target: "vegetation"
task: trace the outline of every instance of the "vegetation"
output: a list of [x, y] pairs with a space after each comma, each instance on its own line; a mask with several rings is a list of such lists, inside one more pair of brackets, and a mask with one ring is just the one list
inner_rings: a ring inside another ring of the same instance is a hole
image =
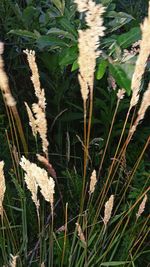
[[38, 267], [88, 267], [111, 266], [135, 267], [148, 266], [150, 261], [149, 234], [149, 212], [148, 208], [150, 184], [150, 168], [148, 148], [150, 143], [149, 109], [150, 103], [149, 60], [150, 52], [150, 3], [141, 1], [89, 0], [16, 1], [2, 0], [0, 4], [0, 28], [1, 32], [0, 53], [0, 87], [1, 91], [0, 100], [0, 138], [1, 142], [0, 157], [0, 266], [23, 267], [29, 266]]

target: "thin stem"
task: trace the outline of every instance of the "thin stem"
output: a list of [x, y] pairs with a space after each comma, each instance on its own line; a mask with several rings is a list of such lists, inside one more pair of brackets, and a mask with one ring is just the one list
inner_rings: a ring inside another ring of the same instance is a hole
[[[89, 143], [90, 139], [91, 125], [92, 118], [93, 106], [93, 90], [90, 90], [90, 103], [89, 112], [88, 127], [86, 139], [85, 151], [84, 158], [84, 168], [83, 177], [82, 194], [80, 208], [80, 213], [82, 213], [84, 204], [85, 197], [86, 193], [85, 189], [86, 177], [87, 163], [88, 157]], [[85, 137], [85, 134], [84, 135]]]
[[66, 203], [65, 219], [65, 225], [64, 240], [63, 249], [62, 256], [61, 267], [63, 267], [65, 252], [66, 246], [67, 232], [67, 228], [68, 214], [68, 203]]
[[108, 146], [110, 138], [112, 131], [112, 130], [116, 116], [120, 101], [119, 98], [117, 102], [117, 103], [113, 117], [111, 125], [107, 139], [105, 147], [101, 161], [99, 166], [98, 177], [99, 179], [100, 175], [100, 174], [104, 160]]

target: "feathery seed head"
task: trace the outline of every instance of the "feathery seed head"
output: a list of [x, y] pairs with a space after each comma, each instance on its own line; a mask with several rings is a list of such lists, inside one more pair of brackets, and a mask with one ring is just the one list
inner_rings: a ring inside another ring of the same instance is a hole
[[[32, 163], [23, 156], [22, 156], [20, 164], [23, 169], [26, 173], [26, 179], [27, 183], [29, 179], [33, 179], [34, 183], [32, 183], [31, 182], [30, 187], [34, 185], [34, 189], [35, 191], [37, 184], [40, 188], [41, 193], [46, 201], [50, 202], [51, 206], [52, 210], [53, 209], [54, 197], [55, 190], [54, 192], [55, 183], [52, 177], [48, 177], [47, 171], [39, 167], [34, 163]], [[28, 185], [29, 187], [29, 184]]]
[[148, 198], [147, 199], [147, 195], [145, 195], [142, 202], [139, 207], [137, 214], [136, 215], [137, 220], [138, 219], [144, 211], [146, 203]]
[[96, 58], [100, 55], [100, 51], [98, 51], [99, 43], [99, 37], [103, 37], [105, 28], [103, 24], [102, 14], [104, 13], [105, 9], [101, 4], [97, 4], [92, 0], [83, 1], [79, 0], [75, 0], [76, 5], [77, 3], [78, 11], [81, 12], [86, 12], [85, 15], [85, 20], [88, 27], [86, 30], [80, 30], [78, 31], [79, 35], [78, 41], [79, 53], [78, 61], [79, 67], [79, 81], [81, 88], [81, 93], [84, 103], [85, 103], [88, 97], [88, 93], [93, 91], [94, 75], [96, 64]]
[[81, 227], [79, 223], [76, 223], [78, 234], [79, 237], [83, 244], [86, 245], [86, 243], [84, 235]]
[[[41, 89], [39, 75], [35, 57], [35, 51], [30, 50], [24, 50], [24, 52], [27, 56], [27, 58], [32, 74], [32, 75], [31, 79], [34, 87], [35, 93], [38, 99], [38, 103], [34, 103], [32, 106], [32, 112], [26, 103], [26, 106], [29, 118], [31, 128], [32, 128], [33, 135], [35, 136], [37, 132], [38, 132], [42, 140], [42, 145], [43, 151], [46, 155], [48, 158], [48, 147], [49, 143], [47, 139], [47, 124], [45, 110], [46, 106], [46, 102], [44, 89]], [[35, 117], [35, 119], [32, 113], [33, 110]]]
[[97, 181], [96, 175], [96, 171], [94, 169], [90, 178], [90, 185], [89, 194], [92, 194], [94, 192]]
[[7, 105], [11, 107], [15, 106], [16, 104], [16, 102], [12, 95], [9, 87], [9, 83], [8, 78], [4, 69], [4, 62], [2, 56], [4, 49], [4, 45], [1, 41], [0, 43], [0, 89], [2, 90], [3, 96], [5, 100]]
[[109, 199], [105, 204], [104, 217], [103, 221], [105, 226], [105, 229], [111, 217], [111, 215], [114, 203], [114, 195], [111, 195]]
[[16, 267], [16, 266], [18, 255], [14, 256], [11, 254], [10, 255], [11, 259], [10, 260], [10, 267]]
[[125, 90], [123, 89], [119, 89], [117, 94], [118, 100], [122, 100], [123, 99], [125, 94]]
[[74, 0], [74, 4], [75, 2], [77, 4], [77, 8], [80, 13], [85, 12], [87, 10], [88, 6], [88, 0]]
[[150, 81], [148, 87], [148, 88], [145, 92], [143, 96], [143, 98], [141, 104], [141, 105], [138, 111], [138, 115], [136, 120], [134, 124], [133, 125], [130, 130], [130, 134], [133, 135], [136, 130], [137, 127], [140, 121], [143, 120], [144, 117], [147, 110], [150, 105]]
[[34, 137], [36, 137], [37, 133], [37, 128], [36, 121], [30, 108], [26, 102], [25, 103], [26, 109], [28, 114], [29, 120], [29, 125], [31, 126], [32, 132]]
[[138, 103], [139, 97], [139, 93], [141, 81], [145, 68], [148, 57], [150, 53], [150, 3], [149, 1], [148, 18], [146, 18], [141, 26], [142, 35], [142, 39], [140, 43], [140, 49], [138, 58], [136, 64], [134, 73], [132, 79], [131, 85], [132, 93], [132, 97], [130, 103], [130, 109]]

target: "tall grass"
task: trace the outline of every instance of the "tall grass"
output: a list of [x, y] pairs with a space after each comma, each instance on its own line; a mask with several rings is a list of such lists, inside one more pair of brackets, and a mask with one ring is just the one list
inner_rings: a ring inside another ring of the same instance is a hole
[[[29, 118], [29, 123], [36, 143], [38, 133], [42, 144], [42, 155], [38, 154], [36, 163], [31, 160], [27, 148], [15, 101], [10, 101], [6, 98], [8, 93], [12, 97], [8, 84], [8, 79], [4, 70], [2, 55], [2, 48], [0, 53], [1, 67], [0, 78], [5, 80], [0, 84], [6, 105], [6, 110], [9, 117], [10, 134], [6, 130], [6, 135], [12, 161], [12, 167], [9, 175], [13, 183], [12, 189], [15, 193], [15, 198], [11, 191], [7, 192], [7, 171], [2, 160], [0, 164], [0, 216], [1, 221], [0, 230], [1, 266], [16, 266], [20, 267], [27, 266], [51, 267], [64, 266], [68, 267], [117, 266], [131, 267], [140, 266], [140, 259], [142, 255], [148, 253], [147, 242], [149, 231], [148, 224], [149, 216], [143, 216], [148, 201], [149, 185], [149, 175], [135, 202], [129, 201], [128, 196], [132, 182], [137, 172], [143, 157], [150, 143], [150, 135], [137, 157], [130, 172], [126, 172], [128, 163], [126, 157], [128, 148], [132, 143], [140, 121], [144, 119], [145, 114], [150, 104], [150, 84], [144, 94], [138, 111], [130, 122], [130, 113], [139, 100], [140, 93], [139, 89], [146, 62], [150, 52], [150, 42], [148, 43], [150, 24], [150, 6], [148, 16], [142, 26], [142, 39], [139, 57], [136, 64], [132, 82], [132, 97], [119, 140], [111, 163], [102, 180], [101, 174], [111, 136], [115, 125], [118, 109], [125, 96], [125, 90], [120, 88], [116, 94], [116, 107], [103, 152], [99, 160], [99, 167], [98, 171], [92, 169], [90, 163], [90, 149], [89, 151], [94, 92], [94, 73], [96, 65], [96, 58], [100, 56], [98, 49], [100, 44], [99, 37], [104, 36], [103, 15], [105, 8], [101, 5], [96, 3], [92, 0], [76, 0], [78, 11], [85, 14], [87, 29], [79, 30], [79, 80], [83, 102], [84, 117], [83, 130], [83, 141], [81, 140], [83, 151], [83, 166], [82, 189], [80, 193], [80, 199], [73, 199], [79, 203], [76, 216], [72, 218], [70, 212], [71, 202], [66, 204], [63, 212], [64, 218], [58, 230], [56, 220], [59, 216], [57, 208], [61, 202], [56, 192], [60, 190], [55, 171], [49, 161], [46, 113], [46, 102], [44, 90], [40, 85], [40, 79], [36, 63], [35, 52], [26, 50], [27, 57], [32, 74], [32, 81], [37, 102], [30, 108], [26, 102], [25, 104]], [[23, 143], [24, 156], [20, 149], [20, 139]], [[127, 121], [131, 125], [127, 134]], [[28, 217], [29, 204], [32, 211]], [[122, 178], [124, 179], [122, 186], [119, 185]], [[142, 68], [139, 73], [139, 66]], [[31, 198], [34, 204], [32, 207]]]

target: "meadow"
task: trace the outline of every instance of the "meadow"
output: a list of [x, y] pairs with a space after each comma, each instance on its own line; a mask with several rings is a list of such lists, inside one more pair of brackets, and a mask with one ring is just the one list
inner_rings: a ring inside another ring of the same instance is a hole
[[80, 0], [68, 1], [63, 0], [41, 1], [18, 1], [14, 4], [11, 0], [7, 1], [3, 0], [0, 5], [1, 22], [0, 61], [0, 174], [0, 267], [98, 267], [102, 266], [145, 267], [150, 266], [149, 227], [150, 156], [149, 152], [150, 138], [150, 122], [149, 118], [150, 94], [150, 1], [144, 4], [140, 1], [132, 4], [127, 1], [103, 0], [99, 1], [89, 0]]

